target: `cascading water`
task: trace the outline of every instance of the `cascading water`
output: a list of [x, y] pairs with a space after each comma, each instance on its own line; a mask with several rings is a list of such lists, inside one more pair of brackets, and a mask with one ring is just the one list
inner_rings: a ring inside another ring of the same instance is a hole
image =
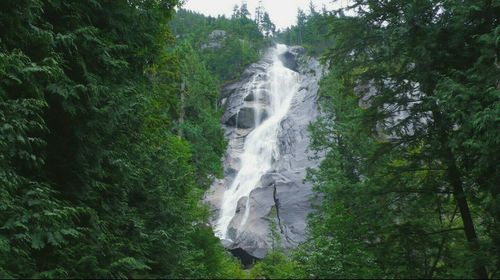
[[[278, 44], [272, 51], [272, 63], [266, 70], [267, 79], [264, 81], [253, 78], [247, 88], [251, 92], [248, 94], [254, 94], [254, 103], [256, 127], [246, 137], [242, 153], [240, 157], [241, 167], [229, 188], [225, 190], [222, 199], [220, 214], [215, 226], [215, 232], [218, 237], [222, 239], [227, 239], [227, 233], [229, 225], [235, 214], [239, 200], [244, 197], [248, 198], [252, 190], [259, 187], [259, 183], [262, 176], [271, 169], [273, 159], [279, 158], [278, 139], [278, 135], [281, 129], [280, 123], [289, 110], [293, 98], [299, 87], [299, 74], [285, 67], [279, 57], [287, 51], [287, 46]], [[261, 122], [263, 111], [259, 102], [262, 92], [267, 92], [268, 96], [268, 118]], [[250, 207], [249, 206], [250, 199], [247, 199], [244, 215], [238, 228], [240, 228], [245, 225], [249, 216]]]

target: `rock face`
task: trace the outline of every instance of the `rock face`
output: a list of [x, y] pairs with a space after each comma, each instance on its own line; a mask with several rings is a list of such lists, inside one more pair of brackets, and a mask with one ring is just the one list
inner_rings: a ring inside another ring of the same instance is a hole
[[296, 55], [293, 53], [289, 51], [286, 52], [280, 55], [280, 57], [279, 57], [285, 67], [290, 69], [294, 71], [297, 71], [298, 69], [298, 64], [295, 58]]
[[226, 35], [226, 31], [222, 30], [214, 30], [208, 36], [210, 41], [214, 41], [216, 40], [223, 39]]
[[[268, 115], [266, 109], [260, 109], [252, 107], [242, 107], [238, 112], [233, 115], [227, 120], [225, 124], [229, 126], [234, 126], [240, 128], [251, 128], [255, 127], [256, 123], [256, 119], [260, 114], [260, 120], [262, 121], [266, 119]], [[255, 101], [252, 99], [248, 100], [245, 97], [245, 101]]]
[[227, 33], [223, 30], [213, 30], [208, 36], [208, 42], [204, 44], [201, 45], [201, 49], [217, 49], [221, 47], [221, 44], [222, 42], [225, 38]]
[[[318, 83], [324, 70], [316, 59], [307, 57], [301, 47], [288, 47], [287, 51], [278, 56], [284, 66], [297, 72], [298, 86], [285, 116], [280, 120], [277, 132], [277, 147], [280, 155], [272, 158], [271, 167], [260, 179], [249, 195], [239, 199], [233, 216], [227, 228], [223, 243], [226, 248], [241, 255], [241, 250], [253, 258], [263, 258], [271, 247], [270, 232], [270, 221], [274, 220], [285, 249], [292, 248], [305, 240], [306, 218], [311, 209], [311, 201], [313, 196], [311, 183], [305, 181], [306, 169], [317, 166], [319, 160], [312, 159], [313, 154], [307, 150], [310, 142], [307, 126], [318, 117], [317, 102]], [[216, 224], [221, 211], [221, 207], [225, 192], [231, 185], [242, 166], [241, 158], [246, 138], [253, 129], [267, 118], [269, 102], [272, 93], [269, 88], [261, 85], [272, 83], [269, 79], [269, 70], [274, 61], [269, 50], [260, 61], [248, 67], [239, 82], [227, 85], [222, 89], [221, 104], [226, 109], [222, 119], [228, 146], [224, 159], [224, 179], [216, 180], [205, 196], [205, 201], [209, 203], [213, 209], [212, 224]]]

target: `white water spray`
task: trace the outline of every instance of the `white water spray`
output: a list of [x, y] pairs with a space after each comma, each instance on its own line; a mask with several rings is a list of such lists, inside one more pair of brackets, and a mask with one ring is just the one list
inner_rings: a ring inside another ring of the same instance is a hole
[[[280, 128], [280, 123], [290, 109], [291, 102], [295, 94], [298, 90], [299, 82], [299, 74], [285, 67], [279, 58], [288, 48], [284, 45], [277, 45], [274, 49], [272, 55], [272, 64], [267, 70], [268, 80], [264, 82], [252, 79], [248, 88], [254, 89], [256, 118], [255, 119], [257, 125], [254, 130], [247, 135], [243, 148], [243, 152], [240, 157], [241, 167], [230, 187], [224, 193], [220, 211], [220, 215], [215, 227], [215, 232], [218, 237], [226, 240], [228, 227], [235, 214], [238, 202], [243, 197], [249, 197], [251, 191], [259, 186], [259, 182], [262, 176], [271, 169], [272, 162], [279, 157], [278, 138]], [[259, 98], [263, 87], [267, 87], [269, 96], [268, 118], [259, 124], [263, 110], [259, 106]], [[239, 228], [245, 225], [249, 216], [249, 205], [250, 199], [247, 199], [245, 211]]]

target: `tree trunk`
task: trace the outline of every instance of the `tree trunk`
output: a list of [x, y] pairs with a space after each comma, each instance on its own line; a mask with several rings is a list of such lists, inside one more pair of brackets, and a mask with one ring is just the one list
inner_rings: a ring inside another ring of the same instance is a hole
[[[458, 207], [461, 214], [462, 221], [464, 226], [464, 230], [466, 238], [470, 245], [471, 250], [475, 253], [478, 253], [480, 248], [475, 229], [472, 217], [465, 194], [463, 188], [458, 169], [455, 163], [453, 155], [450, 148], [446, 148], [446, 152], [448, 155], [448, 169], [447, 174], [449, 182], [452, 186], [455, 199]], [[475, 271], [478, 278], [483, 279], [488, 279], [488, 274], [485, 266], [481, 263], [476, 260], [475, 263]]]
[[[452, 188], [453, 194], [460, 212], [464, 228], [465, 235], [472, 253], [478, 254], [480, 249], [479, 241], [478, 241], [471, 213], [468, 204], [461, 179], [461, 175], [456, 163], [453, 152], [449, 146], [448, 132], [441, 113], [437, 110], [433, 110], [434, 121], [436, 125], [440, 143], [443, 149], [441, 153], [447, 168], [447, 178]], [[486, 268], [481, 262], [475, 259], [474, 262], [476, 276], [480, 279], [488, 279], [488, 274]]]
[[179, 119], [178, 123], [179, 123], [178, 133], [178, 137], [181, 138], [183, 137], [182, 126], [184, 122], [184, 117], [185, 113], [184, 109], [185, 97], [185, 84], [184, 79], [181, 83], [180, 100], [180, 112]]

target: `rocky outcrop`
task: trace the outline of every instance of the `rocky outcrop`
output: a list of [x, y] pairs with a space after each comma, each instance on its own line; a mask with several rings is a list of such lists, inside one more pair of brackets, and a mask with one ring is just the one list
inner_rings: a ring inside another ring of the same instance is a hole
[[215, 30], [211, 32], [208, 37], [210, 41], [214, 41], [218, 40], [223, 39], [226, 37], [226, 31], [222, 30]]
[[299, 62], [298, 60], [305, 57], [305, 50], [303, 47], [299, 46], [291, 46], [293, 47], [289, 47], [288, 51], [280, 55], [280, 59], [285, 67], [286, 67], [294, 71], [299, 71]]
[[226, 37], [226, 31], [222, 30], [213, 30], [208, 36], [208, 42], [204, 44], [201, 45], [201, 50], [209, 48], [210, 49], [217, 49], [221, 47], [222, 42]]
[[286, 52], [280, 55], [280, 59], [285, 67], [290, 69], [294, 71], [297, 71], [299, 66], [297, 62], [296, 57], [294, 54], [289, 51]]
[[[280, 58], [284, 66], [299, 73], [299, 89], [294, 97], [289, 111], [280, 123], [278, 139], [279, 157], [274, 159], [271, 170], [261, 177], [258, 187], [251, 191], [250, 196], [239, 199], [235, 214], [228, 228], [227, 239], [223, 243], [225, 247], [249, 258], [263, 258], [270, 248], [269, 229], [271, 220], [275, 221], [285, 249], [292, 248], [305, 240], [306, 218], [311, 209], [311, 202], [313, 195], [311, 183], [305, 181], [306, 170], [317, 166], [319, 162], [308, 149], [310, 140], [307, 128], [310, 122], [314, 121], [318, 115], [317, 102], [318, 83], [323, 70], [320, 64], [316, 59], [306, 56], [302, 47], [290, 47]], [[248, 67], [239, 82], [224, 86], [221, 95], [221, 104], [225, 109], [222, 121], [228, 141], [228, 148], [224, 158], [224, 178], [216, 180], [204, 198], [213, 208], [213, 223], [217, 219], [224, 190], [230, 185], [241, 166], [239, 158], [243, 150], [245, 138], [255, 125], [255, 107], [265, 111], [269, 100], [268, 92], [258, 88], [258, 81], [267, 79], [267, 70], [271, 66], [269, 57], [266, 53], [261, 61]], [[242, 227], [241, 222], [247, 206], [250, 215]]]

